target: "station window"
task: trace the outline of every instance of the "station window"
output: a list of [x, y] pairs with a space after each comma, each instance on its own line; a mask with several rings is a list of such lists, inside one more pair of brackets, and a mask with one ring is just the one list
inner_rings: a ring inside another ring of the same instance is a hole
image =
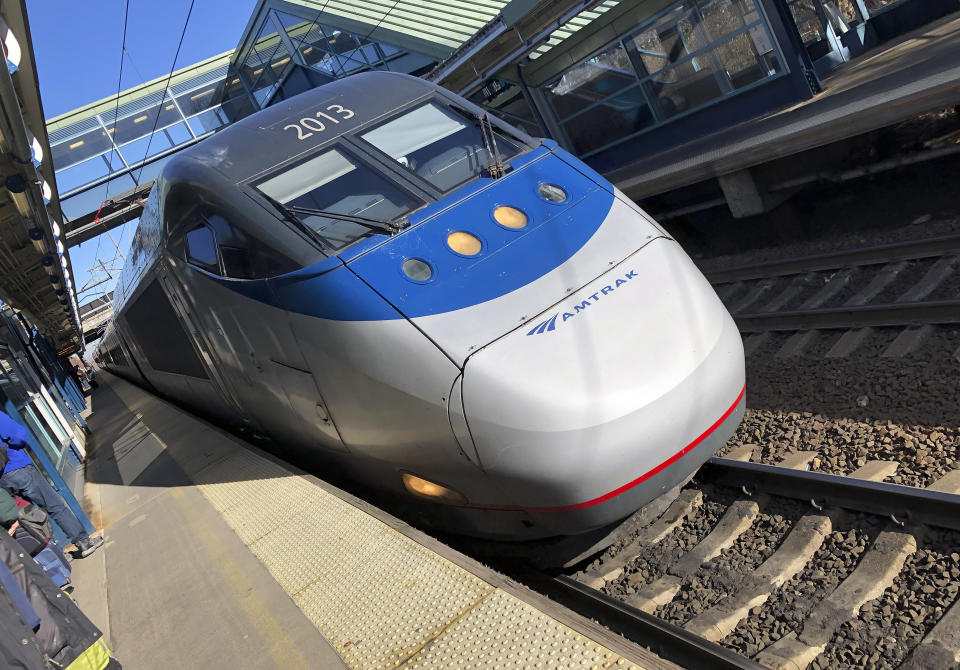
[[470, 97], [470, 101], [482, 106], [511, 125], [517, 126], [533, 137], [541, 137], [545, 134], [536, 117], [520, 86], [498, 79], [491, 79], [486, 82], [483, 88]]
[[775, 49], [770, 31], [753, 0], [683, 0], [675, 3], [650, 20], [588, 59], [574, 66], [543, 87], [549, 105], [574, 149], [583, 155], [588, 155], [677, 116], [713, 103], [740, 90], [780, 74], [785, 70]]
[[306, 65], [334, 78], [369, 69], [386, 69], [386, 61], [404, 54], [399, 49], [373, 41], [368, 37], [317, 23], [315, 17], [305, 18], [279, 11], [274, 11], [276, 20], [286, 32]]

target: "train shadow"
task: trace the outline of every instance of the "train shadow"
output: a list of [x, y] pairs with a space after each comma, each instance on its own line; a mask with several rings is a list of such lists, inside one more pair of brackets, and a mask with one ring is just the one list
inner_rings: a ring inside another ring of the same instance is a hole
[[[87, 421], [92, 434], [88, 442], [85, 479], [96, 491], [96, 495], [87, 494], [89, 508], [93, 499], [99, 501], [98, 508], [87, 511], [102, 521], [101, 526], [106, 527], [144, 501], [173, 489], [231, 482], [298, 477], [307, 472], [341, 490], [379, 508], [386, 509], [416, 526], [427, 529], [395, 506], [392, 496], [347, 478], [341, 470], [327, 460], [285, 449], [283, 445], [228, 431], [186, 409], [165, 401], [114, 376], [109, 377], [95, 391], [92, 398], [93, 411]], [[215, 467], [225, 460], [251, 449], [282, 467]]]

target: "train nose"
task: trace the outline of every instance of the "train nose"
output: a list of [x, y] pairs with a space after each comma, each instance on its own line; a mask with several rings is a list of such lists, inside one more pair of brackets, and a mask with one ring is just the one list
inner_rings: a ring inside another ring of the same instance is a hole
[[[675, 242], [661, 237], [521, 327], [469, 356], [463, 375], [463, 407], [483, 468], [525, 511], [552, 519], [553, 513], [577, 512], [580, 525], [593, 528], [621, 518], [689, 475], [731, 435], [743, 411], [744, 365], [742, 344], [736, 326], [706, 280]], [[555, 518], [559, 532], [572, 532], [564, 520]]]

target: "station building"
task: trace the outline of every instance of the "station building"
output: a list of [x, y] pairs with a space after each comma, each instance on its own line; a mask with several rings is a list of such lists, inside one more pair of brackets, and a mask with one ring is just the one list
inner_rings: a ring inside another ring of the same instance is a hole
[[[386, 70], [423, 76], [464, 95], [531, 134], [552, 138], [596, 168], [638, 200], [709, 180], [707, 207], [727, 203], [735, 216], [757, 214], [782, 201], [767, 195], [753, 173], [738, 165], [727, 174], [697, 154], [700, 170], [650, 181], [651, 165], [689, 165], [692, 155], [670, 155], [704, 137], [706, 154], [716, 134], [815, 99], [834, 70], [876, 45], [959, 8], [959, 0], [490, 0], [399, 0], [395, 2], [368, 0], [261, 0], [235, 49], [47, 121], [68, 246], [85, 241], [139, 214], [138, 204], [168, 157], [246, 115], [331, 80], [365, 70]], [[843, 122], [850, 134], [870, 129]]]
[[[563, 612], [374, 509], [255, 450], [123, 381], [101, 392], [94, 418], [65, 357], [97, 334], [88, 317], [102, 325], [110, 295], [77, 307], [68, 248], [138, 216], [143, 198], [169, 157], [239, 119], [322, 83], [363, 70], [392, 70], [435, 80], [536, 135], [551, 137], [592, 164], [635, 199], [708, 183], [736, 216], [763, 211], [808, 177], [780, 174], [780, 191], [758, 183], [757, 165], [767, 166], [960, 98], [960, 63], [955, 0], [262, 0], [233, 50], [44, 122], [24, 1], [3, 3], [0, 30], [7, 54], [8, 72], [0, 71], [0, 161], [6, 184], [0, 195], [0, 407], [30, 432], [30, 453], [87, 530], [109, 525], [112, 542], [122, 547], [78, 593], [85, 599], [102, 587], [108, 564], [115, 594], [110, 617], [130, 656], [170, 665], [169, 654], [182, 653], [181, 665], [209, 659], [234, 667], [272, 654], [273, 665], [340, 667], [341, 658], [318, 631], [339, 640], [342, 658], [366, 667], [430, 659], [428, 645], [469, 658], [481, 643], [518, 659], [500, 640], [523, 636], [522, 658], [538, 664], [548, 646], [583, 655], [584, 664], [661, 666], [647, 651]], [[871, 48], [936, 19], [942, 22], [885, 58]], [[85, 515], [84, 467], [96, 493], [99, 518]], [[321, 554], [304, 535], [327, 531], [333, 551]], [[152, 635], [142, 635], [143, 603], [166, 603], [150, 614]], [[227, 620], [232, 609], [247, 616], [246, 626]], [[11, 59], [11, 33], [19, 39], [18, 59]], [[924, 59], [910, 59], [912, 45], [922, 44]], [[330, 593], [348, 606], [329, 607]], [[97, 438], [87, 459], [88, 432]], [[217, 597], [190, 598], [203, 589]]]

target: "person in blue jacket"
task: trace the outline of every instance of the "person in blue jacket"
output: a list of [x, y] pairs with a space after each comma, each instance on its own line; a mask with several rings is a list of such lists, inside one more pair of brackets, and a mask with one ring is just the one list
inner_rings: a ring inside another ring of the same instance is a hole
[[28, 432], [24, 427], [12, 419], [4, 412], [0, 411], [0, 438], [7, 446], [8, 460], [0, 476], [0, 485], [43, 509], [52, 517], [67, 536], [76, 546], [81, 558], [88, 556], [104, 543], [102, 537], [90, 537], [84, 530], [82, 525], [60, 496], [34, 466], [30, 457], [23, 449], [28, 446]]

